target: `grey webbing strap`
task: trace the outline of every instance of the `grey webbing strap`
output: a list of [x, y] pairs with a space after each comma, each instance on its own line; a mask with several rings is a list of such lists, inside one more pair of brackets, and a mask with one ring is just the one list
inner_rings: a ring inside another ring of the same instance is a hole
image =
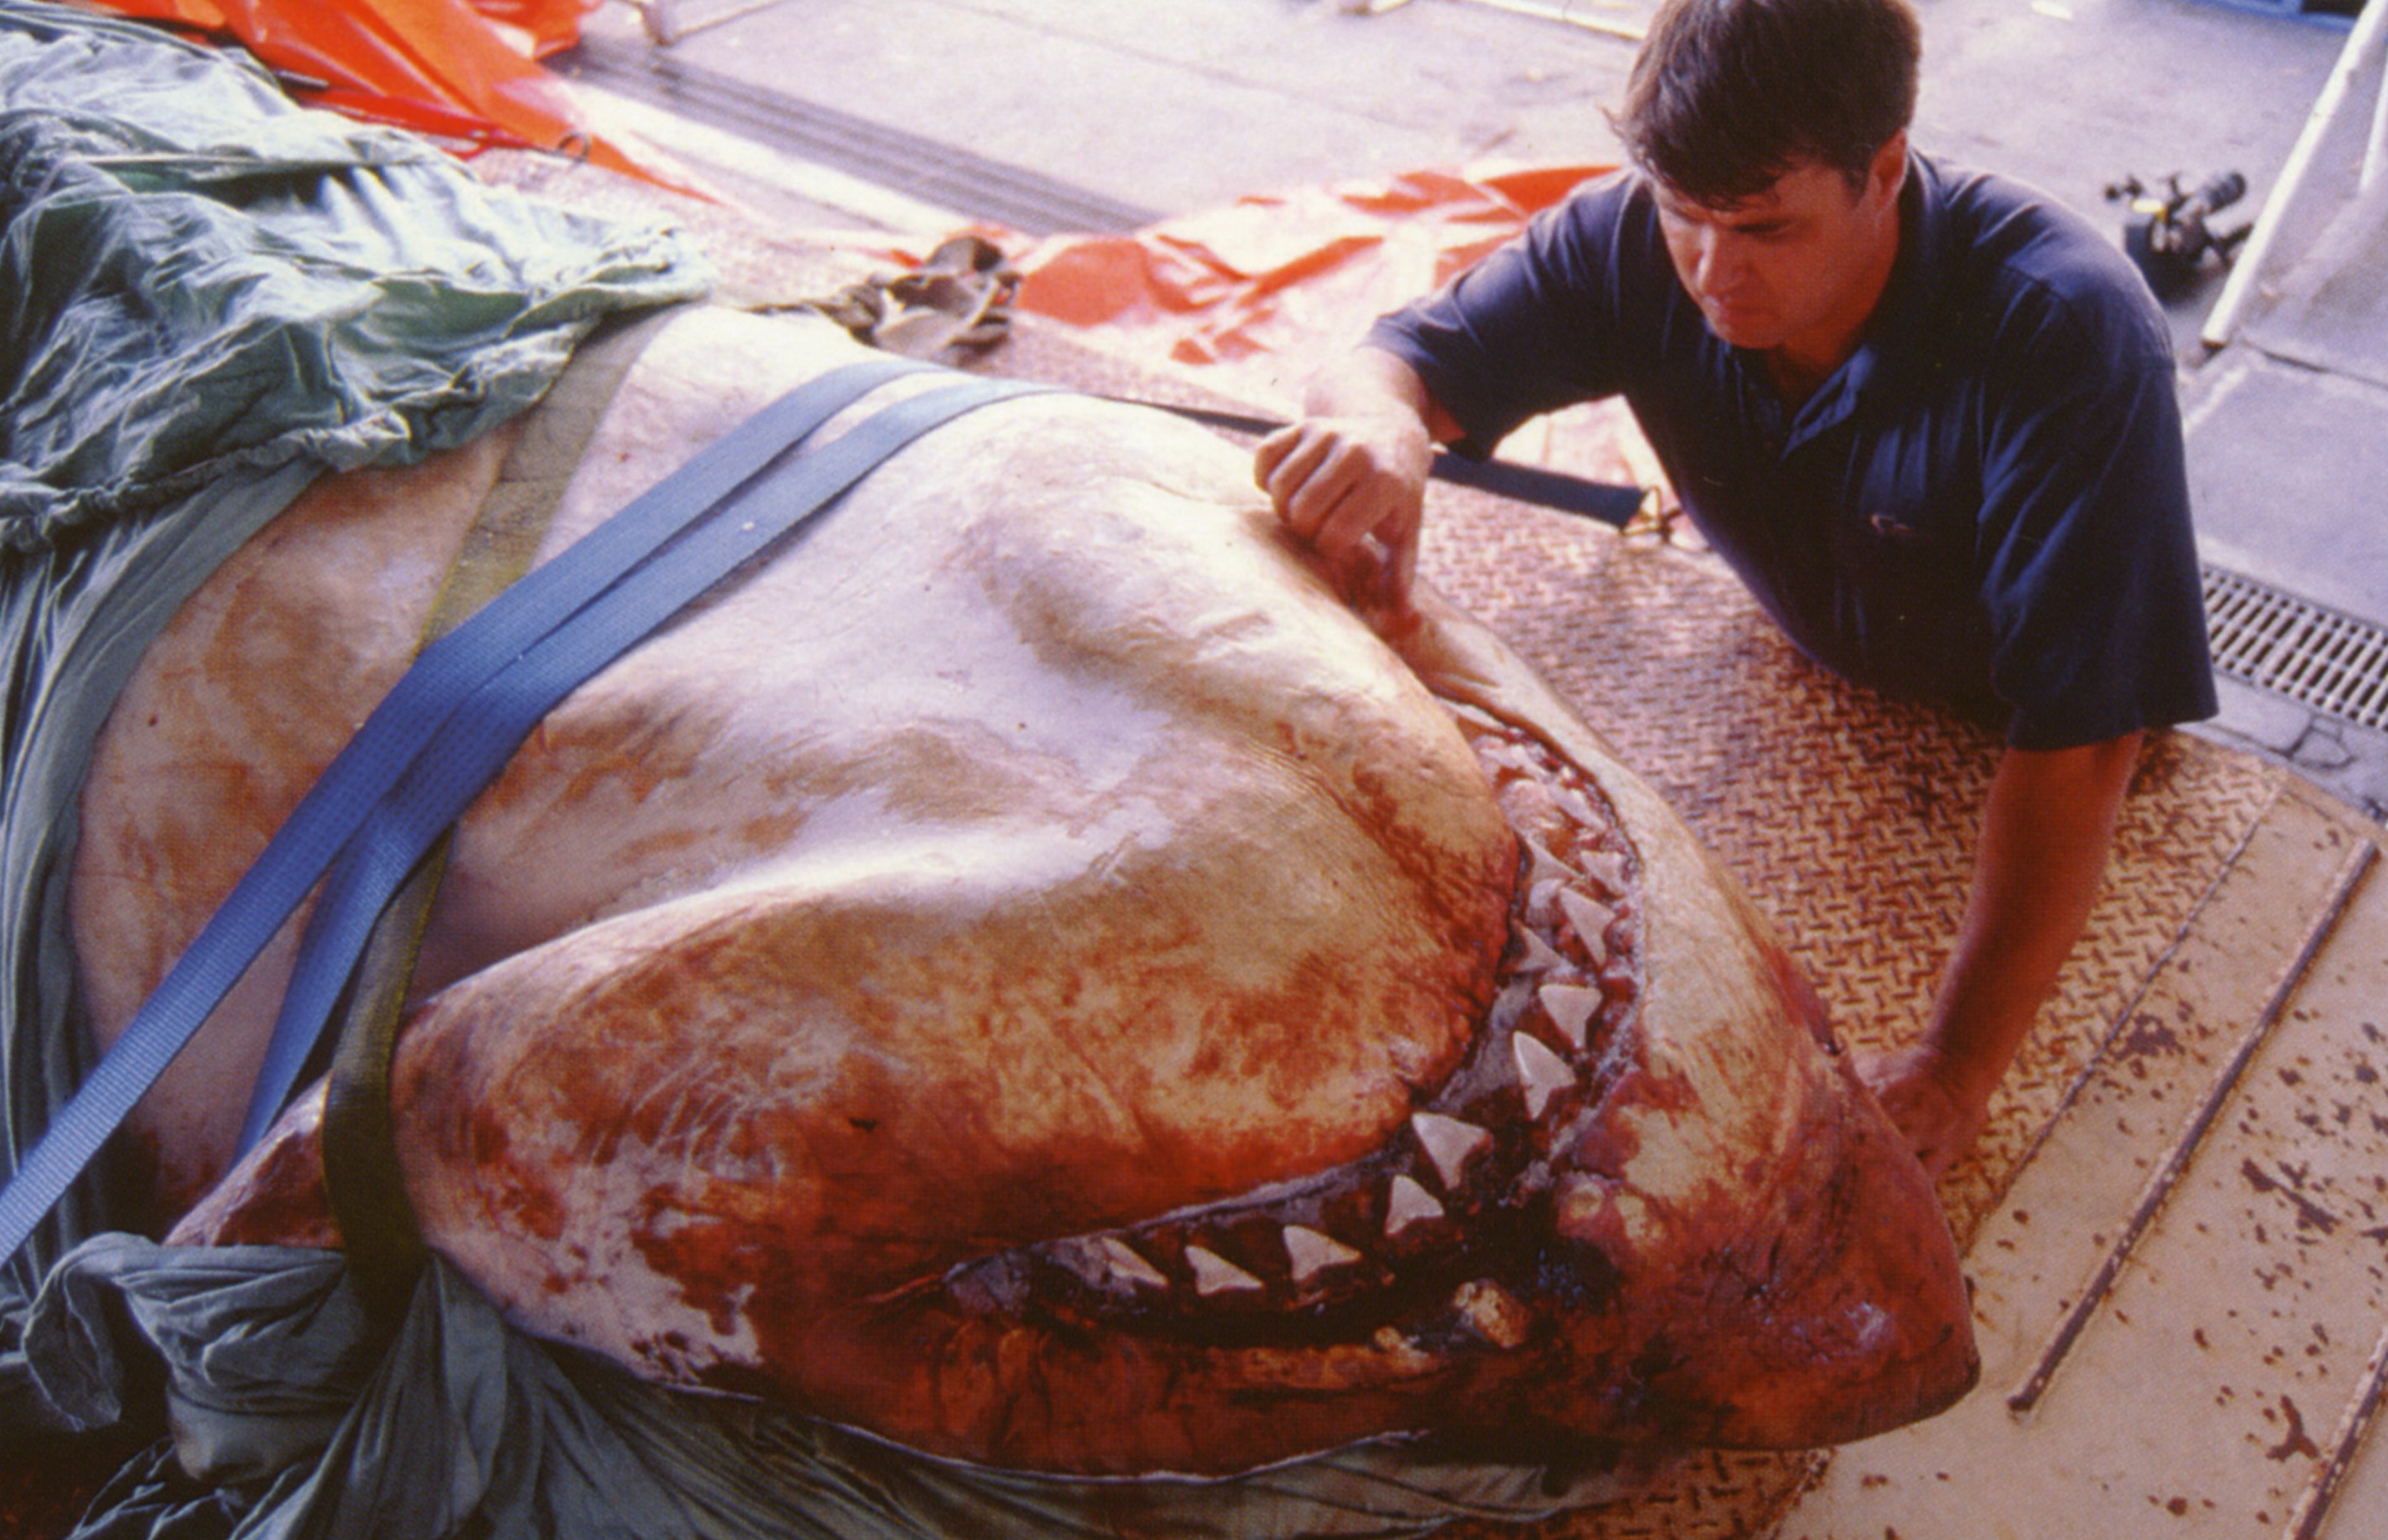
[[[327, 1082], [321, 1146], [327, 1199], [343, 1238], [353, 1284], [368, 1308], [387, 1318], [403, 1307], [426, 1254], [399, 1165], [388, 1088], [392, 1055], [429, 915], [444, 875], [451, 839], [444, 836], [424, 858], [378, 920], [332, 1030], [336, 1043]], [[598, 332], [581, 345], [541, 402], [526, 418], [447, 574], [420, 634], [426, 645], [468, 618], [528, 570], [604, 413], [643, 349], [680, 311], [672, 309]]]

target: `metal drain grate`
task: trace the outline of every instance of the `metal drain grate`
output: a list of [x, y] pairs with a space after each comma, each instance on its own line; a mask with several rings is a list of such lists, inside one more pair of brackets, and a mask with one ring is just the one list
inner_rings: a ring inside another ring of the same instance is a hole
[[2316, 711], [2373, 729], [2388, 730], [2388, 629], [2328, 609], [2239, 575], [2207, 567], [2204, 573], [2204, 588], [2215, 667], [2239, 680], [2303, 703]]

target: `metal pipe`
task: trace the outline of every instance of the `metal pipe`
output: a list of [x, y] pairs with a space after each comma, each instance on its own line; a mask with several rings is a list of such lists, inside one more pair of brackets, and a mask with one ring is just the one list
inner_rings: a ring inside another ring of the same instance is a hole
[[2343, 1415], [2328, 1454], [2315, 1472], [2284, 1533], [2288, 1540], [2317, 1540], [2347, 1474], [2388, 1393], [2388, 1331], [2382, 1332], [2364, 1370], [2358, 1392]]
[[2369, 0], [2331, 72], [2243, 248], [2233, 264], [2229, 278], [2203, 329], [2202, 339], [2210, 348], [2225, 346], [2238, 327], [2240, 315], [2274, 244], [2280, 222], [2312, 170], [2313, 162], [2344, 103], [2356, 74], [2388, 33], [2388, 0]]
[[2369, 191], [2383, 170], [2388, 170], [2388, 51], [2383, 51], [2382, 73], [2375, 96], [2373, 120], [2358, 183], [2358, 193]]

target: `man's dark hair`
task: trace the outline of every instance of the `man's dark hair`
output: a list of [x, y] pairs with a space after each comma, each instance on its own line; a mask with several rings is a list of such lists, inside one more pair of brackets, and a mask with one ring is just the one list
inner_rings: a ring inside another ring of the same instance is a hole
[[1921, 46], [1920, 27], [1909, 0], [1667, 0], [1654, 19], [1630, 75], [1624, 105], [1612, 120], [1635, 164], [1676, 194], [1696, 203], [1724, 206], [1760, 194], [1795, 163], [1810, 159], [1840, 170], [1854, 189], [1861, 184], [1874, 155], [1912, 118]]

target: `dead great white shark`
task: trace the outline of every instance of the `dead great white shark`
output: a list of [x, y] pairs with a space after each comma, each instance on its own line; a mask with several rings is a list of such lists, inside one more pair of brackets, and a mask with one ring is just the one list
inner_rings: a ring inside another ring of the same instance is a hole
[[[1975, 1374], [1965, 1290], [1932, 1190], [1833, 1046], [1820, 1006], [1757, 914], [1668, 808], [1513, 653], [1445, 603], [1380, 637], [1340, 604], [1274, 524], [1238, 448], [1162, 414], [1066, 395], [988, 406], [906, 449], [788, 548], [740, 574], [566, 700], [464, 818], [393, 1075], [399, 1156], [426, 1238], [530, 1332], [585, 1344], [656, 1381], [762, 1393], [934, 1455], [1052, 1473], [1229, 1472], [1395, 1431], [1642, 1445], [1803, 1446], [1860, 1437], [1947, 1406]], [[107, 727], [86, 790], [71, 915], [97, 1036], [110, 1041], [410, 656], [423, 617], [514, 432], [409, 469], [328, 477], [211, 577], [151, 649]], [[290, 960], [286, 932], [142, 1106], [135, 1126], [175, 1240], [337, 1243], [320, 1190], [317, 1091], [234, 1170], [233, 1140]], [[780, 393], [859, 352], [829, 325], [697, 309], [660, 333], [603, 421], [546, 542], [549, 554]]]

